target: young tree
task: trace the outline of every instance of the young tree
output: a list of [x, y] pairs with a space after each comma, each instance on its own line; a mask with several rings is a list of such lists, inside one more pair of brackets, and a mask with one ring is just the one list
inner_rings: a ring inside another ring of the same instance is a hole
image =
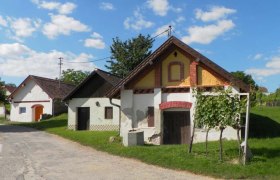
[[138, 37], [130, 39], [125, 41], [121, 41], [118, 37], [114, 38], [113, 39], [113, 43], [110, 48], [111, 50], [111, 60], [107, 61], [109, 64], [105, 66], [110, 70], [110, 72], [120, 77], [124, 77], [132, 70], [141, 62], [147, 57], [151, 54], [151, 50], [154, 41], [149, 35], [145, 36], [144, 36], [140, 34]]
[[[240, 115], [244, 109], [244, 104], [240, 99], [239, 94], [233, 95], [231, 89], [225, 90], [216, 90], [213, 94], [204, 95], [203, 92], [197, 91], [195, 93], [196, 101], [195, 118], [194, 123], [199, 127], [204, 127], [207, 129], [206, 136], [206, 156], [208, 152], [207, 146], [208, 142], [208, 134], [209, 130], [216, 127], [220, 129], [220, 135], [219, 139], [220, 145], [220, 160], [222, 161], [223, 157], [223, 153], [222, 137], [224, 129], [228, 126], [241, 128], [241, 124]], [[191, 152], [192, 143], [192, 139], [190, 147], [189, 152]], [[240, 140], [238, 136], [239, 143], [240, 145]], [[238, 131], [236, 135], [239, 135]], [[193, 132], [194, 134], [194, 129]]]
[[61, 80], [64, 82], [72, 84], [77, 85], [87, 77], [90, 73], [90, 72], [78, 70], [79, 71], [76, 71], [73, 69], [62, 70], [62, 75]]
[[0, 104], [5, 104], [7, 100], [6, 99], [6, 95], [5, 91], [3, 87], [4, 87], [5, 83], [3, 80], [2, 82], [0, 77]]

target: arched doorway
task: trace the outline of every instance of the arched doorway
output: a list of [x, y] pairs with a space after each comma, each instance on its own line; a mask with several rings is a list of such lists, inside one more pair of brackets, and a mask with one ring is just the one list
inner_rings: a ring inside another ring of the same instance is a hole
[[160, 108], [163, 112], [163, 144], [189, 144], [190, 140], [191, 131], [190, 124], [190, 111], [192, 104], [193, 103], [182, 101], [170, 101], [168, 102], [164, 102], [160, 104]]
[[43, 115], [43, 110], [44, 106], [39, 104], [37, 104], [35, 105], [32, 106], [33, 111], [32, 109], [34, 115], [33, 118], [34, 116], [34, 121], [36, 121], [36, 122], [40, 120], [41, 118], [42, 113]]

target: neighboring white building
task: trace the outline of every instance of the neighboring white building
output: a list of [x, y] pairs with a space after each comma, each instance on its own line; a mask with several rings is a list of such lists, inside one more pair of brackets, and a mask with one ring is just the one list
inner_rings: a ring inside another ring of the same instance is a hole
[[67, 106], [61, 101], [75, 86], [61, 82], [59, 88], [59, 81], [47, 78], [30, 75], [20, 84], [8, 98], [11, 103], [10, 121], [26, 122], [39, 121], [42, 117], [43, 114], [56, 115], [67, 111]]
[[[6, 85], [1, 88], [5, 91], [6, 98], [7, 97], [17, 88], [12, 86]], [[0, 116], [6, 115], [5, 114], [5, 107], [3, 103], [0, 103]]]
[[113, 99], [110, 101], [105, 95], [112, 87], [120, 81], [121, 79], [107, 72], [103, 71], [99, 69], [96, 69], [68, 95], [65, 97], [64, 101], [66, 101], [68, 105], [68, 128], [74, 130], [119, 130], [119, 119], [120, 99]]
[[[225, 88], [232, 87], [235, 93], [248, 91], [248, 86], [242, 82], [237, 80], [228, 72], [210, 60], [181, 41], [174, 37], [171, 37], [141, 63], [125, 78], [106, 95], [111, 98], [121, 96], [121, 133], [124, 145], [128, 145], [128, 132], [134, 133], [133, 130], [140, 131], [144, 131], [144, 140], [149, 143], [158, 144], [185, 144], [190, 143], [195, 109], [195, 100], [192, 90], [194, 88], [202, 88], [210, 92], [213, 87]], [[229, 139], [237, 139], [236, 130], [230, 128], [226, 128], [223, 133], [223, 137]], [[205, 141], [205, 135], [206, 131], [203, 129], [197, 129], [194, 138], [195, 142]], [[219, 131], [212, 130], [209, 133], [209, 140], [219, 140]]]

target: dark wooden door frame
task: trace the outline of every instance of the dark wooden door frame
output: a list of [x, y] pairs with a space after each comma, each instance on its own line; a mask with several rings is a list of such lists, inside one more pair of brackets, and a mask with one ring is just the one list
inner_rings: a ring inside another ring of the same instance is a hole
[[163, 123], [162, 129], [163, 133], [162, 140], [163, 144], [189, 144], [190, 140], [191, 130], [190, 123], [191, 125], [190, 119], [191, 121], [190, 112], [191, 111], [179, 111], [173, 110], [175, 111], [163, 111]]
[[89, 130], [90, 118], [90, 108], [88, 107], [78, 107], [77, 110], [77, 130]]

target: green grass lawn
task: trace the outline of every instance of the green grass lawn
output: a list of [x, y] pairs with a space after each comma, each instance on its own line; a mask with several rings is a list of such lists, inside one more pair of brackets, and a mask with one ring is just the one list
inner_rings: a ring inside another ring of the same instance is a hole
[[[224, 141], [224, 162], [219, 162], [218, 157], [218, 142], [211, 142], [209, 145], [209, 156], [205, 158], [204, 143], [194, 144], [192, 154], [187, 154], [187, 145], [171, 145], [153, 146], [149, 145], [132, 147], [123, 147], [119, 142], [109, 143], [109, 137], [117, 135], [117, 132], [76, 131], [68, 130], [66, 129], [67, 121], [67, 116], [65, 114], [49, 120], [46, 120], [39, 123], [21, 123], [20, 125], [31, 127], [49, 132], [97, 149], [103, 151], [116, 155], [126, 157], [138, 159], [144, 162], [168, 168], [190, 171], [197, 174], [201, 174], [214, 177], [236, 179], [236, 178], [265, 179], [280, 179], [280, 137], [275, 135], [271, 138], [265, 134], [265, 138], [261, 138], [261, 132], [257, 138], [252, 138], [249, 140], [249, 144], [254, 156], [253, 160], [248, 165], [244, 166], [236, 163], [238, 160], [238, 146], [236, 141]], [[251, 120], [252, 121], [256, 122], [250, 127], [254, 129], [260, 123], [265, 124], [265, 120], [274, 121], [278, 125], [280, 115], [279, 108], [264, 108], [261, 110], [257, 108], [252, 109]]]

